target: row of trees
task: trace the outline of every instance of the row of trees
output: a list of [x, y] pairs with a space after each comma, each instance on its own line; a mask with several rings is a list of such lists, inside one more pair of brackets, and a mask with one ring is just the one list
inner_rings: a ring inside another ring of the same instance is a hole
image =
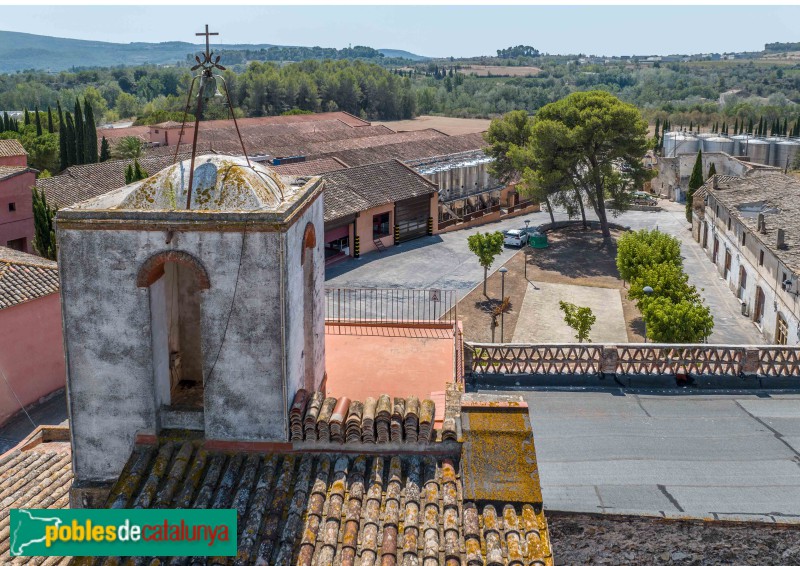
[[504, 183], [517, 182], [523, 192], [547, 203], [551, 216], [554, 205], [564, 206], [571, 216], [580, 214], [586, 227], [585, 202], [597, 213], [604, 238], [611, 237], [606, 200], [610, 199], [615, 215], [627, 209], [632, 201], [634, 191], [653, 175], [642, 166], [642, 159], [648, 147], [647, 125], [636, 108], [621, 101], [607, 92], [591, 91], [574, 93], [557, 102], [545, 106], [532, 118], [524, 111], [513, 111], [491, 123], [484, 137], [490, 145], [485, 151], [494, 158], [492, 173]]
[[76, 97], [73, 113], [68, 112], [64, 113], [59, 102], [57, 106], [59, 121], [59, 144], [60, 166], [63, 171], [67, 166], [91, 163], [95, 163], [99, 161], [97, 132], [93, 109], [89, 101], [84, 99], [83, 109]]
[[655, 342], [666, 343], [696, 343], [705, 341], [713, 330], [714, 322], [710, 310], [704, 303], [695, 287], [689, 283], [688, 277], [684, 271], [679, 242], [676, 238], [656, 230], [641, 230], [624, 234], [618, 241], [616, 264], [621, 278], [630, 285], [628, 296], [636, 302], [645, 323], [647, 338]]

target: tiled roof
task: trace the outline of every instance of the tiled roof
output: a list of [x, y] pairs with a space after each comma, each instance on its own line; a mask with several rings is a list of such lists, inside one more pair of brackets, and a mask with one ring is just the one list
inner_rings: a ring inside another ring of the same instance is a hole
[[28, 171], [32, 171], [28, 167], [20, 166], [4, 166], [0, 165], [0, 180], [15, 176], [24, 173]]
[[348, 168], [344, 163], [334, 158], [323, 158], [308, 161], [271, 166], [278, 174], [286, 176], [320, 175], [329, 172]]
[[369, 397], [362, 402], [343, 397], [339, 398], [325, 397], [321, 390], [310, 395], [302, 388], [295, 396], [290, 411], [290, 438], [291, 442], [358, 443], [370, 444], [403, 443], [427, 443], [446, 440], [456, 440], [455, 422], [446, 420], [441, 431], [434, 431], [435, 405], [430, 399], [420, 400], [415, 397], [393, 399], [388, 395]]
[[17, 139], [9, 139], [5, 140], [0, 140], [0, 157], [8, 157], [13, 156], [28, 155], [24, 148], [21, 144]]
[[97, 128], [98, 141], [105, 137], [110, 142], [114, 142], [123, 137], [137, 137], [145, 141], [149, 141], [149, 130], [150, 126], [130, 126], [132, 127], [120, 128]]
[[374, 207], [406, 199], [436, 192], [437, 186], [396, 160], [389, 161], [345, 169], [328, 173], [322, 176], [325, 180], [325, 220], [329, 221]]
[[[53, 428], [58, 434], [48, 434], [55, 439], [13, 449], [0, 456], [0, 563], [11, 564], [10, 543], [9, 512], [11, 508], [29, 508], [60, 509], [69, 507], [69, 491], [72, 481], [71, 455], [68, 430]], [[41, 559], [35, 563], [44, 564], [67, 564], [70, 559], [63, 557], [53, 557], [46, 559]], [[40, 436], [51, 432], [46, 429], [35, 433]]]
[[[182, 125], [182, 123], [170, 120], [169, 121], [164, 122], [150, 126], [154, 128], [167, 129], [180, 128]], [[192, 123], [187, 123], [187, 125], [193, 125], [193, 121]]]
[[57, 292], [59, 288], [59, 281], [57, 265], [55, 262], [0, 246], [0, 309], [6, 308]]
[[[61, 208], [72, 205], [78, 202], [101, 195], [125, 185], [125, 170], [134, 160], [110, 160], [100, 163], [70, 166], [59, 175], [45, 179], [38, 179], [36, 185], [40, 190], [44, 189], [48, 204], [57, 208]], [[173, 164], [174, 160], [174, 147], [171, 153], [155, 157], [144, 157], [139, 160], [141, 167], [149, 174], [153, 174]], [[179, 160], [188, 158], [189, 154], [181, 152]]]
[[403, 161], [441, 156], [468, 151], [481, 149], [487, 145], [480, 133], [455, 136], [437, 137], [426, 139], [418, 139], [397, 143], [391, 143], [386, 145], [353, 149], [345, 149], [332, 152], [330, 156], [336, 157], [352, 167], [394, 159]]
[[[771, 174], [744, 178], [716, 174], [717, 190], [713, 185], [713, 179], [708, 180], [701, 188], [730, 211], [732, 216], [744, 224], [749, 230], [750, 234], [776, 255], [787, 267], [800, 274], [800, 233], [797, 220], [800, 216], [800, 180], [784, 174]], [[739, 206], [750, 208], [759, 204], [765, 209], [766, 233], [760, 233], [757, 228], [757, 213], [743, 213]], [[784, 230], [786, 247], [782, 249], [777, 248], [777, 232], [779, 228]]]

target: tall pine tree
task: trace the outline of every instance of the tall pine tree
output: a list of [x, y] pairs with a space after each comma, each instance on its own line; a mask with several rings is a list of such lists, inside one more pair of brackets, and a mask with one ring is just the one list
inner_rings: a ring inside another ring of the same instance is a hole
[[709, 168], [708, 176], [708, 180], [716, 174], [716, 171], [715, 164], [712, 162]]
[[97, 131], [92, 107], [89, 101], [85, 99], [84, 102], [85, 120], [84, 125], [84, 149], [85, 153], [84, 158], [84, 163], [96, 163], [98, 159]]
[[69, 154], [67, 146], [67, 128], [60, 102], [57, 102], [57, 110], [59, 122], [59, 140], [60, 162], [60, 168], [62, 171], [69, 166]]
[[53, 224], [53, 220], [56, 210], [47, 204], [44, 191], [40, 191], [34, 187], [32, 196], [34, 220], [34, 247], [41, 256], [52, 260], [56, 260], [56, 241]]
[[36, 134], [37, 136], [41, 136], [43, 132], [42, 127], [40, 113], [37, 105], [36, 107], [35, 105], [35, 118]]
[[691, 223], [692, 219], [692, 201], [695, 191], [703, 185], [704, 181], [702, 167], [702, 151], [698, 151], [697, 157], [689, 181], [686, 199], [686, 215], [687, 221]]
[[27, 108], [25, 108], [24, 111], [24, 125], [26, 126], [30, 125], [30, 116]]
[[734, 135], [738, 135], [739, 133], [739, 123], [738, 118], [736, 118], [734, 126]]
[[84, 121], [82, 109], [77, 98], [75, 99], [74, 119], [75, 145], [76, 164], [81, 164], [85, 163], [85, 138]]

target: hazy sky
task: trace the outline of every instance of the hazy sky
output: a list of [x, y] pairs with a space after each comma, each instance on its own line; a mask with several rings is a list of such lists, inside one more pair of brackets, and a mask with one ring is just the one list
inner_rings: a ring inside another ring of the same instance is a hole
[[0, 29], [64, 37], [119, 42], [194, 41], [194, 33], [207, 23], [222, 34], [217, 42], [344, 47], [349, 43], [381, 48], [396, 48], [430, 56], [463, 56], [495, 54], [496, 49], [524, 43], [547, 53], [582, 53], [602, 55], [692, 53], [761, 50], [767, 41], [800, 41], [797, 24], [800, 19], [799, 6], [477, 6], [241, 6], [142, 6], [3, 6]]

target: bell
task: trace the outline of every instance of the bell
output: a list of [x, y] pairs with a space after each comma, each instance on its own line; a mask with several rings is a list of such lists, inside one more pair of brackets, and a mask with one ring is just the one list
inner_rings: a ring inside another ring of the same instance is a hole
[[212, 98], [223, 97], [218, 88], [216, 80], [213, 76], [203, 76], [201, 79], [201, 83], [198, 96], [202, 96], [207, 103]]

